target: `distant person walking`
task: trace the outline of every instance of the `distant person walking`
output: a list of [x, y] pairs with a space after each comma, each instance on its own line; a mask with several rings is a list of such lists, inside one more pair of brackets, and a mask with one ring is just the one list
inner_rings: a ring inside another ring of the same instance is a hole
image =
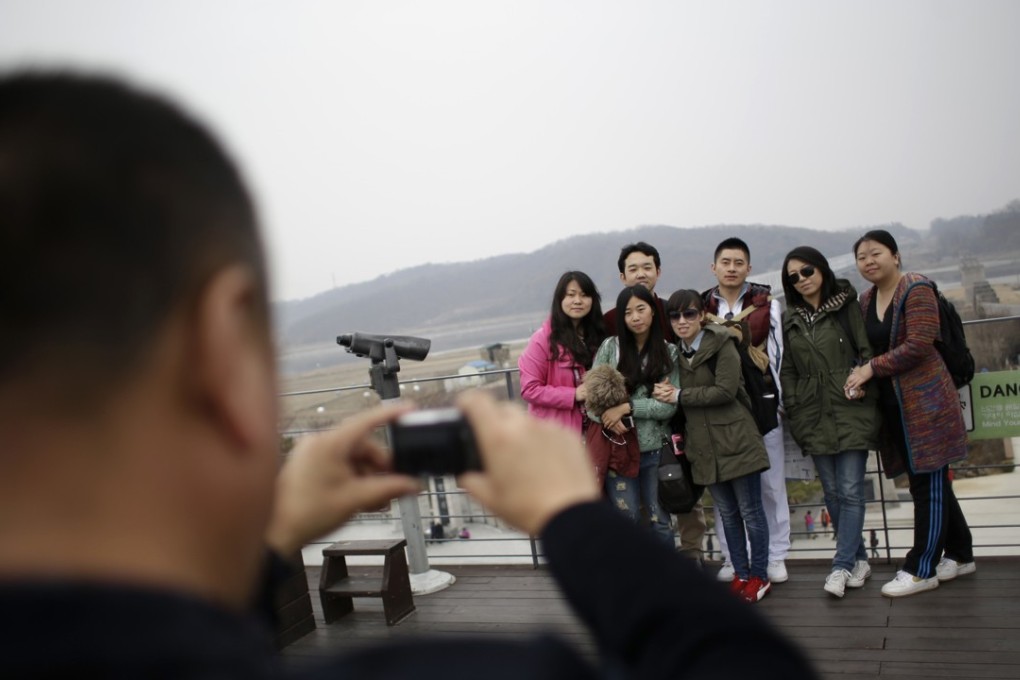
[[561, 276], [554, 289], [550, 315], [533, 335], [518, 361], [520, 373], [522, 398], [528, 405], [529, 412], [537, 417], [554, 420], [581, 434], [583, 430], [585, 389], [582, 383], [583, 374], [591, 367], [595, 353], [606, 335], [603, 326], [599, 292], [589, 275], [579, 271], [568, 271]]
[[879, 557], [879, 553], [878, 549], [879, 545], [879, 540], [875, 529], [870, 529], [870, 545], [872, 557], [877, 559]]
[[[823, 534], [827, 536], [830, 523], [830, 516], [826, 508], [823, 507], [820, 517], [823, 529]], [[835, 540], [835, 532], [834, 536], [833, 540]]]
[[809, 509], [806, 513], [804, 520], [806, 531], [809, 538], [814, 539], [817, 537], [814, 533], [815, 524], [815, 520]]
[[938, 300], [929, 279], [919, 274], [901, 272], [901, 257], [894, 237], [884, 229], [866, 232], [852, 247], [861, 276], [874, 285], [862, 294], [860, 304], [874, 357], [854, 370], [846, 382], [847, 391], [864, 388], [878, 392], [882, 421], [880, 453], [888, 477], [907, 473], [914, 510], [913, 544], [895, 578], [881, 588], [885, 597], [907, 596], [937, 588], [940, 582], [975, 572], [972, 535], [953, 488], [948, 465], [967, 456], [966, 433], [957, 390], [946, 366], [934, 343], [939, 338], [940, 320]]

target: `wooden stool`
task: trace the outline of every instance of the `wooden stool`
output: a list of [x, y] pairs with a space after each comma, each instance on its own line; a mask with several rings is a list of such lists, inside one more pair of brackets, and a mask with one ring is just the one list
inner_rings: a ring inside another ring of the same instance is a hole
[[[406, 539], [379, 540], [339, 541], [323, 550], [324, 557], [319, 588], [325, 623], [330, 623], [353, 611], [353, 597], [382, 597], [386, 625], [394, 625], [415, 610], [404, 549], [406, 545]], [[384, 555], [384, 562], [381, 583], [378, 579], [368, 577], [350, 578], [345, 557], [361, 555]]]

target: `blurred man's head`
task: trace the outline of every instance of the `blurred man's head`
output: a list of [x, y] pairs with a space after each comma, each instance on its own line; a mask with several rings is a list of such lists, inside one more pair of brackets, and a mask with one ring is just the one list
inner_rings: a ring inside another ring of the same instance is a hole
[[[164, 101], [108, 81], [56, 76], [7, 78], [0, 86], [0, 307], [0, 386], [30, 376], [59, 372], [61, 382], [76, 391], [107, 389], [132, 373], [149, 349], [164, 321], [175, 311], [192, 303], [213, 274], [228, 264], [243, 263], [264, 290], [265, 272], [252, 205], [236, 168], [205, 130]], [[252, 310], [265, 315], [263, 299]]]
[[[106, 546], [124, 553], [129, 539], [139, 542], [135, 554], [120, 554], [127, 578], [132, 578], [131, 559], [146, 563], [144, 533], [161, 531], [156, 523], [182, 515], [164, 531], [173, 548], [226, 570], [207, 535], [193, 535], [191, 514], [206, 513], [207, 531], [234, 532], [221, 540], [246, 554], [268, 505], [275, 457], [275, 390], [264, 262], [253, 206], [237, 168], [202, 125], [159, 97], [101, 78], [23, 74], [0, 78], [0, 430], [5, 442], [0, 460], [0, 515], [18, 511], [31, 493], [40, 499], [36, 530], [60, 533], [55, 518], [75, 507], [83, 536], [109, 521], [108, 541], [93, 548], [90, 567], [59, 561], [52, 569], [102, 574], [113, 558], [98, 554]], [[0, 524], [0, 570], [25, 570], [46, 551], [9, 522]], [[63, 477], [77, 474], [79, 485], [72, 490]], [[220, 508], [207, 496], [219, 485]], [[215, 597], [235, 598], [237, 593], [209, 592]], [[195, 588], [216, 591], [216, 584], [195, 584]], [[235, 508], [249, 512], [248, 526]], [[119, 522], [103, 514], [123, 513]]]

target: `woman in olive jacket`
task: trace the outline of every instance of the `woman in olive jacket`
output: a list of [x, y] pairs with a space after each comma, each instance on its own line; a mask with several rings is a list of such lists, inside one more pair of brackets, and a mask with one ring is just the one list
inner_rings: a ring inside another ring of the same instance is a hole
[[[750, 412], [748, 397], [742, 385], [741, 364], [734, 335], [717, 324], [704, 325], [704, 307], [700, 294], [693, 290], [679, 290], [671, 296], [666, 307], [674, 330], [679, 338], [679, 388], [664, 382], [656, 385], [652, 396], [662, 401], [680, 404], [686, 417], [685, 450], [692, 467], [692, 475], [695, 483], [708, 486], [721, 515], [735, 573], [730, 589], [751, 603], [760, 600], [771, 589], [767, 573], [769, 533], [761, 498], [760, 473], [770, 467], [763, 440]], [[746, 547], [749, 540], [751, 549], [750, 558]]]
[[784, 352], [780, 374], [786, 418], [794, 438], [805, 453], [812, 456], [824, 492], [825, 502], [832, 520], [837, 544], [830, 573], [825, 580], [824, 590], [841, 599], [847, 587], [861, 588], [871, 573], [862, 533], [865, 519], [865, 470], [869, 451], [876, 449], [880, 422], [875, 390], [844, 390], [846, 380], [855, 366], [873, 357], [857, 302], [857, 293], [849, 282], [836, 279], [825, 257], [815, 248], [801, 246], [791, 251], [785, 258], [782, 269], [787, 308], [783, 316]]

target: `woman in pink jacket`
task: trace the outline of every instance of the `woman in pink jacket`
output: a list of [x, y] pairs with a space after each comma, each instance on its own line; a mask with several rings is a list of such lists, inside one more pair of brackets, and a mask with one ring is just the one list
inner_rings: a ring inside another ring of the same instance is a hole
[[561, 276], [554, 291], [550, 316], [533, 335], [518, 361], [522, 397], [528, 404], [529, 412], [538, 417], [555, 420], [581, 434], [583, 417], [582, 409], [585, 396], [581, 381], [605, 335], [599, 293], [594, 283], [588, 275], [579, 271], [568, 271]]

